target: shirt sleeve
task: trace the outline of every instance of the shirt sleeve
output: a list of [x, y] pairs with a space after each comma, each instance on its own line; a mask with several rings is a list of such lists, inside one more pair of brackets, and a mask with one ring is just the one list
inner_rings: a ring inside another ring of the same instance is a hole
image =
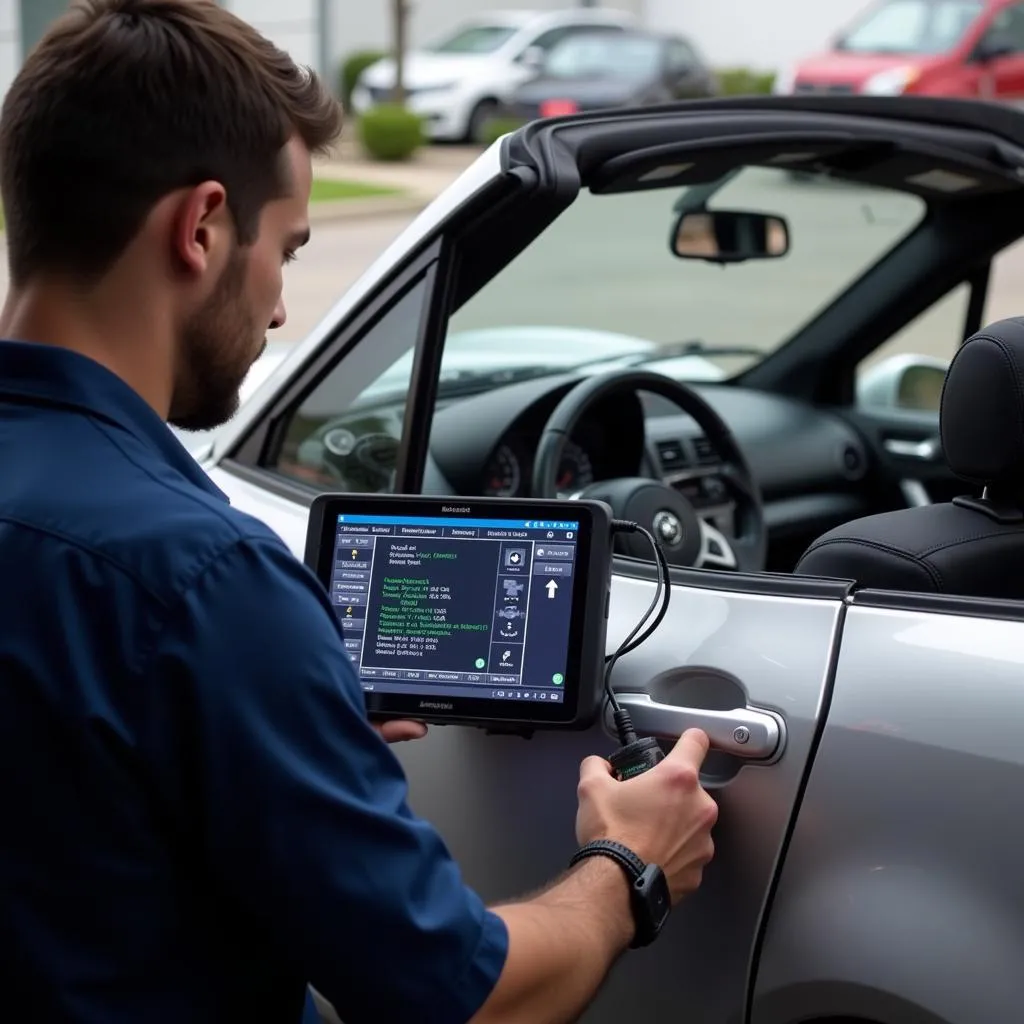
[[366, 719], [363, 696], [328, 597], [312, 573], [280, 543], [259, 539], [240, 542], [210, 565], [184, 595], [161, 634], [147, 682], [161, 693], [161, 734], [174, 736], [164, 760], [181, 759], [174, 784], [216, 883], [301, 975], [333, 1003], [346, 1024], [406, 1020], [432, 1024], [464, 1024], [486, 1000], [503, 968], [509, 942], [504, 924], [466, 884], [437, 830], [408, 808], [406, 777], [397, 759]]

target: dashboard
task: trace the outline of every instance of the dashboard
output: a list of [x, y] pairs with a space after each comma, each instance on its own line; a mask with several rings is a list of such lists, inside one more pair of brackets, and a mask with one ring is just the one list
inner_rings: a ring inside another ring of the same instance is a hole
[[[769, 544], [769, 568], [785, 572], [809, 543], [828, 529], [875, 510], [865, 480], [871, 465], [863, 436], [842, 416], [797, 400], [727, 384], [687, 384], [715, 410], [731, 430], [761, 493]], [[621, 390], [589, 405], [566, 444], [558, 471], [558, 495], [567, 497], [598, 481], [637, 476], [656, 478], [677, 489], [707, 522], [727, 534], [733, 533], [734, 505], [721, 457], [695, 421], [662, 396]], [[571, 373], [533, 378], [465, 396], [440, 398], [433, 418], [423, 493], [443, 495], [533, 496], [534, 458], [546, 423], [559, 402], [586, 377]], [[298, 466], [281, 470], [341, 489], [374, 492], [392, 488], [406, 400], [404, 394], [327, 421], [298, 446]]]
[[[869, 470], [868, 452], [861, 436], [843, 417], [794, 400], [730, 384], [687, 384], [702, 396], [729, 426], [762, 493], [766, 523], [771, 541], [803, 540], [870, 511], [862, 483]], [[720, 457], [695, 421], [662, 396], [623, 392], [589, 407], [566, 445], [558, 481], [560, 495], [568, 495], [598, 480], [632, 476], [656, 477], [678, 489], [711, 524], [730, 532], [732, 507]], [[433, 493], [530, 495], [534, 453], [548, 417], [581, 377], [575, 374], [546, 377], [503, 387], [438, 408], [432, 427], [428, 473], [425, 483]]]

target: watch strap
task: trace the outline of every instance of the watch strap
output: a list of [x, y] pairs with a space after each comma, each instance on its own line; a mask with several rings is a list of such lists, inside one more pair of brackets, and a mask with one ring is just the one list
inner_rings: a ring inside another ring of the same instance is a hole
[[628, 877], [630, 888], [630, 904], [636, 930], [630, 948], [638, 948], [649, 944], [657, 937], [671, 907], [671, 903], [664, 875], [657, 865], [647, 864], [628, 847], [612, 840], [604, 839], [589, 842], [580, 847], [570, 860], [570, 867], [591, 856], [605, 856], [617, 862]]
[[606, 839], [589, 841], [578, 849], [570, 860], [570, 867], [574, 866], [587, 857], [601, 855], [609, 857], [619, 863], [628, 876], [631, 884], [639, 880], [642, 876], [646, 868], [645, 862], [630, 849], [621, 843]]

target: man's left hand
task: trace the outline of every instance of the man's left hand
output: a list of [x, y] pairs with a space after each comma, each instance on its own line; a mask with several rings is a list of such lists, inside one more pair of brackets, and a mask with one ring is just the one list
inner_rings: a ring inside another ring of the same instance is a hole
[[408, 720], [394, 720], [382, 723], [374, 723], [373, 726], [387, 743], [393, 743], [423, 738], [427, 732], [427, 727], [424, 723]]

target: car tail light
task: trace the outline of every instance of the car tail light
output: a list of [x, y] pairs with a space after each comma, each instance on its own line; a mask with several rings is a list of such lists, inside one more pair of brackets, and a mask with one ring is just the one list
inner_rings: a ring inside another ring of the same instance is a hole
[[562, 116], [578, 112], [579, 108], [578, 103], [572, 100], [556, 99], [544, 101], [540, 105], [540, 117], [549, 117]]

